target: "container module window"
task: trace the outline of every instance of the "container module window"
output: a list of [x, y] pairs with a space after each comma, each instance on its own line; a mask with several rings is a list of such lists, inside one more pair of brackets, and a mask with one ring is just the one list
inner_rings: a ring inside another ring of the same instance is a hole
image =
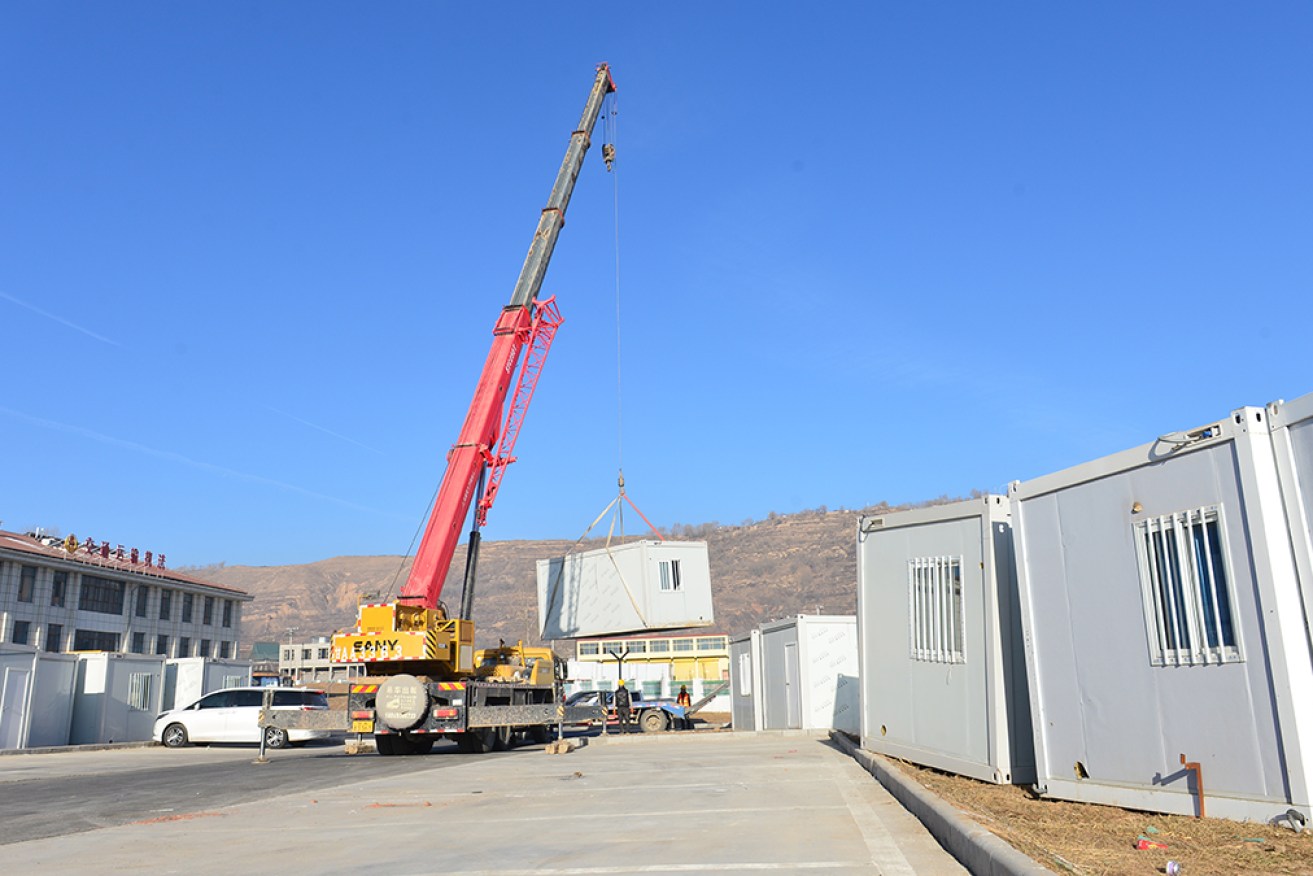
[[129, 680], [129, 705], [131, 709], [141, 711], [153, 711], [151, 700], [151, 691], [153, 678], [150, 673], [131, 673]]
[[672, 592], [681, 590], [679, 560], [659, 561], [659, 587], [662, 592]]
[[1213, 505], [1141, 520], [1134, 524], [1134, 529], [1151, 663], [1161, 666], [1183, 666], [1241, 662], [1243, 655], [1234, 618], [1234, 605], [1223, 515], [1220, 506]]
[[908, 561], [909, 623], [910, 656], [915, 660], [944, 663], [965, 663], [962, 573], [962, 557], [915, 557]]

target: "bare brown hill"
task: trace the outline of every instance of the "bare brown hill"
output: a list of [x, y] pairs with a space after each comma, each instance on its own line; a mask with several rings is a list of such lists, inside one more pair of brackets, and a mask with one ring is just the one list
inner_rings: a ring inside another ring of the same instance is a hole
[[[728, 527], [716, 523], [674, 527], [665, 535], [678, 539], [699, 539], [708, 541], [717, 630], [736, 637], [764, 621], [800, 613], [853, 614], [856, 609], [855, 527], [861, 514], [897, 510], [883, 504], [858, 511], [817, 509]], [[395, 556], [339, 557], [302, 565], [263, 567], [220, 565], [196, 568], [189, 571], [213, 582], [246, 590], [256, 598], [242, 610], [242, 652], [254, 641], [284, 640], [291, 629], [297, 638], [330, 634], [353, 623], [358, 599], [394, 596], [409, 569], [409, 561]], [[500, 640], [537, 642], [535, 561], [564, 553], [572, 544], [566, 541], [488, 541], [482, 547], [474, 612], [480, 647]], [[464, 572], [464, 554], [460, 550], [443, 591], [449, 606], [457, 605]], [[947, 497], [921, 505], [947, 502]], [[587, 541], [581, 548], [601, 545]]]

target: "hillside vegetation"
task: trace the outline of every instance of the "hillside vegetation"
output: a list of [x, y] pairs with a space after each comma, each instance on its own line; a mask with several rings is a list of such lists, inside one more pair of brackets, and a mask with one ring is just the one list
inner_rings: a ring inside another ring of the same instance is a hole
[[[736, 637], [764, 621], [801, 613], [851, 614], [856, 612], [856, 523], [862, 514], [901, 510], [883, 504], [858, 511], [817, 509], [733, 526], [710, 524], [672, 527], [666, 537], [708, 541], [717, 631]], [[329, 634], [353, 624], [359, 599], [381, 600], [398, 592], [409, 569], [409, 561], [397, 556], [346, 556], [300, 565], [262, 567], [223, 565], [195, 568], [188, 571], [208, 580], [247, 591], [256, 598], [242, 609], [242, 653], [252, 642], [285, 639], [292, 628], [297, 638]], [[537, 642], [536, 560], [564, 554], [573, 545], [559, 541], [484, 541], [481, 552], [474, 615], [480, 645], [495, 644], [497, 640]], [[460, 550], [444, 587], [444, 601], [455, 611], [464, 574], [464, 549]], [[579, 549], [602, 546], [601, 539], [580, 544]], [[946, 497], [922, 505], [950, 501]]]

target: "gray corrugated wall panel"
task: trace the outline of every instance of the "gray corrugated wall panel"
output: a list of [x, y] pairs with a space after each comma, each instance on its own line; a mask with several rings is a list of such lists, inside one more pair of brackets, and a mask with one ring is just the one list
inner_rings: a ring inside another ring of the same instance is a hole
[[[1056, 796], [1162, 811], [1192, 813], [1195, 801], [1179, 762], [1180, 753], [1203, 764], [1209, 813], [1231, 817], [1270, 817], [1288, 800], [1292, 785], [1307, 788], [1304, 766], [1308, 718], [1295, 704], [1313, 682], [1307, 649], [1293, 660], [1281, 643], [1291, 639], [1281, 608], [1297, 598], [1289, 550], [1273, 550], [1275, 471], [1266, 430], [1257, 409], [1243, 409], [1213, 425], [1216, 435], [1176, 449], [1160, 441], [1012, 487], [1013, 519], [1040, 783]], [[1212, 505], [1222, 508], [1238, 631], [1246, 660], [1222, 665], [1153, 667], [1133, 533], [1136, 520]], [[1077, 761], [1089, 774], [1089, 779], [1075, 779]]]
[[[865, 748], [990, 781], [1029, 781], [1033, 775], [1028, 706], [1010, 551], [1008, 503], [1004, 497], [987, 496], [969, 501], [864, 519], [858, 530], [859, 612], [861, 631], [862, 740]], [[915, 659], [911, 655], [908, 562], [916, 557], [962, 557], [965, 663], [941, 663]]]
[[752, 640], [749, 636], [730, 642], [731, 709], [732, 729], [748, 731], [757, 730], [755, 719], [754, 700], [756, 693], [753, 676]]
[[1299, 577], [1306, 626], [1313, 626], [1313, 514], [1313, 393], [1288, 402], [1274, 402], [1268, 406], [1274, 448], [1289, 531]]

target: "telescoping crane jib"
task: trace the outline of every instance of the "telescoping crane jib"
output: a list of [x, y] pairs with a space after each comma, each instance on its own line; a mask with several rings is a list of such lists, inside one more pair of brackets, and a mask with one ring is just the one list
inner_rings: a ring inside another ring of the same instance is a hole
[[[491, 345], [458, 439], [448, 455], [447, 467], [408, 578], [396, 602], [360, 605], [357, 630], [333, 637], [332, 657], [338, 663], [369, 662], [372, 676], [410, 673], [428, 678], [454, 680], [474, 673], [474, 627], [469, 618], [473, 570], [477, 561], [478, 531], [496, 497], [506, 465], [515, 460], [511, 452], [546, 355], [561, 318], [553, 299], [537, 300], [581, 166], [606, 96], [616, 89], [607, 64], [600, 64], [580, 121], [572, 136], [509, 302], [496, 320]], [[439, 598], [461, 534], [461, 526], [473, 507], [474, 515], [464, 603], [459, 617], [450, 617]], [[609, 166], [614, 150], [603, 149]], [[505, 403], [514, 383], [514, 392], [509, 409]]]

